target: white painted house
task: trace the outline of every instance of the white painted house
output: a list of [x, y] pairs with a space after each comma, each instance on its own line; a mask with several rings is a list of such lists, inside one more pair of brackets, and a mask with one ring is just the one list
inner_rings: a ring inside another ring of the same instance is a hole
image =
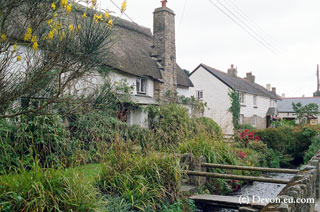
[[201, 64], [191, 73], [190, 78], [195, 86], [190, 89], [191, 94], [207, 103], [208, 108], [205, 111], [203, 116], [211, 118], [219, 124], [225, 134], [233, 134], [232, 113], [228, 111], [231, 106], [231, 101], [228, 94], [232, 90], [238, 91], [240, 95], [240, 124], [250, 124], [259, 129], [269, 127], [270, 121], [276, 113], [277, 102], [279, 98], [276, 94], [276, 89], [274, 88], [270, 91], [270, 85], [268, 85], [268, 89], [261, 86], [255, 83], [255, 76], [248, 72], [246, 78], [241, 78], [237, 76], [237, 69], [232, 66], [228, 69], [228, 73], [223, 72], [203, 64]]

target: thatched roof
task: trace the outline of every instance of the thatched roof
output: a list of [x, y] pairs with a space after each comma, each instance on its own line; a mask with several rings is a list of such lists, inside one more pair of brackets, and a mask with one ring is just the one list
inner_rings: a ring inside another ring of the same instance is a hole
[[[161, 71], [157, 62], [155, 58], [152, 58], [152, 53], [153, 37], [150, 29], [143, 27], [131, 22], [124, 20], [120, 18], [116, 18], [114, 30], [113, 35], [116, 40], [110, 50], [110, 56], [108, 56], [108, 61], [106, 61], [106, 64], [120, 71], [131, 74], [137, 76], [148, 76], [161, 81], [162, 77]], [[181, 68], [177, 64], [177, 82], [178, 86], [189, 87], [193, 87], [193, 85], [189, 78]]]

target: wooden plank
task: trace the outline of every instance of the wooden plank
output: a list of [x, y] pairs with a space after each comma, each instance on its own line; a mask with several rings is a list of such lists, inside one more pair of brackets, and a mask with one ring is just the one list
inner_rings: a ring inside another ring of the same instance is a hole
[[240, 204], [240, 202], [239, 197], [232, 196], [212, 195], [204, 194], [200, 194], [202, 195], [194, 195], [188, 198], [194, 200], [195, 202], [199, 202], [207, 204], [221, 206], [225, 206], [231, 208], [238, 208], [241, 206], [252, 206], [252, 207], [261, 209], [266, 206], [266, 203], [252, 202], [254, 203], [244, 203]]
[[218, 164], [206, 163], [202, 163], [203, 168], [204, 167], [213, 168], [230, 169], [242, 170], [255, 171], [267, 172], [278, 173], [283, 173], [296, 174], [300, 171], [296, 169], [282, 169], [274, 168], [256, 167], [240, 166], [230, 165]]
[[193, 171], [186, 171], [186, 174], [193, 176], [214, 177], [212, 178], [216, 178], [230, 179], [245, 180], [261, 182], [273, 183], [282, 184], [286, 184], [291, 181], [287, 179], [277, 179], [261, 177], [249, 176], [236, 175], [232, 175], [216, 173], [205, 172]]

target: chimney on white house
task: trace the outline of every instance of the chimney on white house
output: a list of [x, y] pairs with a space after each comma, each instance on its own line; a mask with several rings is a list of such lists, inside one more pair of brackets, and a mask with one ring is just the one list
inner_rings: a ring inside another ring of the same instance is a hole
[[167, 7], [167, 0], [162, 0], [161, 3], [162, 3], [161, 7], [155, 9], [154, 13], [153, 34], [153, 42], [155, 49], [157, 55], [161, 62], [160, 62], [163, 68], [162, 73], [162, 78], [163, 82], [160, 86], [160, 98], [165, 99], [168, 92], [175, 93], [176, 89], [177, 81], [177, 73], [176, 54], [175, 31], [175, 15], [173, 11]]
[[246, 72], [246, 76], [245, 79], [251, 82], [255, 83], [255, 76], [251, 73], [253, 72], [248, 72], [247, 74]]
[[282, 94], [282, 98], [285, 98], [285, 94], [283, 92]]
[[228, 74], [233, 76], [236, 77], [237, 77], [237, 69], [236, 67], [235, 69], [233, 64], [231, 64], [231, 68], [228, 69]]
[[272, 87], [272, 93], [276, 94], [276, 87]]
[[271, 91], [271, 84], [267, 84], [266, 87], [267, 90], [270, 91]]

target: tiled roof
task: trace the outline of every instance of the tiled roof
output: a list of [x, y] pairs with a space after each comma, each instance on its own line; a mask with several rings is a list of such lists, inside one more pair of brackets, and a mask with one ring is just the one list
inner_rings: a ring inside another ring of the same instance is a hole
[[208, 66], [204, 64], [200, 64], [191, 74], [193, 74], [200, 66], [202, 67], [217, 78], [227, 85], [229, 87], [235, 90], [242, 92], [253, 94], [270, 98], [275, 99], [279, 99], [279, 96], [278, 96], [272, 92], [267, 90], [267, 89], [260, 85], [241, 78], [240, 77], [236, 77], [229, 74], [213, 68]]
[[278, 112], [294, 112], [293, 108], [292, 107], [292, 103], [296, 103], [300, 102], [303, 106], [308, 104], [313, 103], [317, 104], [320, 109], [320, 97], [293, 97], [291, 98], [282, 98], [281, 101], [278, 102]]

